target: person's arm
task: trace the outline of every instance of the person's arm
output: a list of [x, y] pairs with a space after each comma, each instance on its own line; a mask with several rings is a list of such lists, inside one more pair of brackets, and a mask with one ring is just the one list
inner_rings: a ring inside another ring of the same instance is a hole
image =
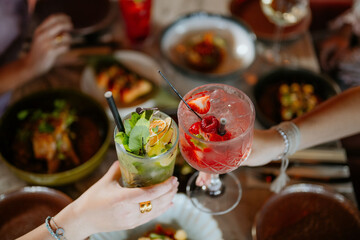
[[[173, 177], [162, 183], [150, 187], [140, 188], [124, 188], [119, 185], [119, 181], [121, 174], [118, 161], [116, 161], [104, 176], [77, 199], [66, 207], [55, 216], [54, 220], [57, 226], [64, 229], [66, 239], [77, 240], [84, 239], [95, 233], [130, 229], [143, 224], [155, 218], [163, 213], [172, 206], [172, 200], [177, 191], [178, 183], [177, 179]], [[37, 240], [53, 239], [44, 223], [42, 225], [18, 239], [18, 240], [39, 239]], [[149, 212], [141, 213], [139, 209], [139, 203], [148, 201], [152, 202], [152, 210]], [[53, 229], [56, 227], [50, 222]]]
[[[296, 124], [300, 131], [300, 142], [298, 150], [304, 149], [323, 143], [349, 136], [360, 132], [360, 113], [359, 109], [360, 103], [360, 87], [355, 87], [343, 92], [338, 95], [331, 98], [321, 104], [313, 110], [306, 114], [293, 120], [294, 123]], [[273, 129], [267, 130], [256, 130], [254, 135], [253, 150], [248, 160], [244, 162], [244, 165], [253, 166], [263, 165], [278, 157], [284, 150], [284, 143], [283, 139], [277, 131]]]
[[[360, 86], [347, 90], [329, 99], [321, 104], [311, 111], [304, 115], [293, 120], [299, 129], [300, 133], [300, 143], [297, 150], [305, 149], [316, 145], [346, 137], [360, 132]], [[283, 154], [285, 146], [283, 137], [274, 128], [264, 130], [254, 130], [254, 135], [251, 154], [247, 160], [241, 166], [259, 166], [267, 164], [276, 159]], [[210, 175], [201, 172], [195, 183], [200, 186], [210, 183]]]
[[25, 57], [6, 65], [0, 67], [0, 94], [9, 91], [46, 72], [53, 66], [58, 56], [66, 52], [69, 47], [71, 38], [68, 32], [72, 29], [71, 19], [67, 16], [62, 14], [56, 14], [58, 15], [53, 15], [46, 19], [35, 31], [32, 44], [29, 52]]

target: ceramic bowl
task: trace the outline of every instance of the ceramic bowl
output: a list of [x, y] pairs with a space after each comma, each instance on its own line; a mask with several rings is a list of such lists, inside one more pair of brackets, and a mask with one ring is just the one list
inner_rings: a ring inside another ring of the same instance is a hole
[[[184, 16], [180, 18], [166, 28], [161, 35], [160, 48], [162, 55], [178, 70], [185, 75], [206, 80], [224, 80], [236, 76], [249, 67], [253, 62], [256, 56], [256, 52], [255, 45], [256, 39], [255, 35], [249, 27], [241, 21], [227, 16], [202, 12], [196, 12]], [[195, 69], [188, 65], [184, 59], [188, 51], [186, 47], [189, 42], [205, 35], [210, 36], [214, 38], [214, 44], [219, 43], [222, 47], [223, 56], [217, 67], [206, 71]]]
[[[89, 174], [98, 167], [107, 151], [111, 139], [110, 126], [108, 118], [103, 108], [99, 103], [89, 96], [84, 94], [79, 91], [63, 89], [50, 90], [33, 93], [21, 99], [9, 107], [1, 118], [0, 125], [0, 158], [7, 166], [12, 171], [20, 178], [31, 184], [50, 186], [56, 186], [68, 184], [78, 180]], [[47, 109], [52, 108], [55, 99], [63, 99], [71, 105], [79, 116], [84, 116], [91, 120], [95, 125], [100, 136], [100, 145], [94, 154], [78, 166], [64, 171], [53, 173], [41, 173], [25, 170], [23, 165], [19, 164], [14, 165], [14, 149], [13, 144], [16, 132], [20, 131], [21, 122], [17, 116], [20, 111], [27, 109]]]

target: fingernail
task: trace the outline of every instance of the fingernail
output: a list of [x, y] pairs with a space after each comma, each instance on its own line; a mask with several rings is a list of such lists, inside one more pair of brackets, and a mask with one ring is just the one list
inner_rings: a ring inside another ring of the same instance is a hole
[[173, 177], [172, 182], [172, 184], [174, 184], [178, 182], [176, 177]]

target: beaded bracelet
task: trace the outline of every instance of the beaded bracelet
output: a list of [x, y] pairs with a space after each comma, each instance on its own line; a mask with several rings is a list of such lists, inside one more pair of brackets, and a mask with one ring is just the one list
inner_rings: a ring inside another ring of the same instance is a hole
[[[48, 216], [45, 221], [45, 224], [49, 232], [52, 236], [53, 237], [57, 240], [66, 240], [65, 236], [64, 238], [64, 233], [65, 233], [64, 229], [60, 227], [58, 227], [53, 218], [53, 217]], [[54, 231], [50, 225], [50, 221], [52, 221], [55, 227], [55, 233]]]
[[281, 164], [280, 173], [277, 178], [273, 181], [270, 188], [272, 191], [277, 193], [281, 191], [281, 189], [285, 186], [289, 179], [286, 173], [286, 172], [289, 162], [288, 156], [291, 155], [296, 152], [300, 143], [300, 132], [298, 128], [294, 123], [290, 122], [283, 122], [277, 126], [274, 127], [282, 137], [283, 138], [285, 147], [283, 153], [279, 155], [278, 159], [282, 160]]

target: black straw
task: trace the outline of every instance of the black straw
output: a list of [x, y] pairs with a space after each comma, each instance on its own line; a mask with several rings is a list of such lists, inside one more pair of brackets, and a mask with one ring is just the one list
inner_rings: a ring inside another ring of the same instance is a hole
[[178, 92], [174, 87], [167, 79], [162, 73], [160, 70], [158, 72], [162, 77], [170, 86], [177, 95], [185, 104], [201, 121], [202, 119], [188, 104]]
[[118, 111], [116, 105], [111, 91], [106, 91], [104, 95], [107, 100], [108, 104], [113, 116], [119, 132], [125, 132], [125, 129]]
[[226, 119], [225, 118], [221, 118], [220, 120], [219, 135], [223, 136], [223, 134], [224, 136], [226, 132], [225, 127], [226, 123]]

